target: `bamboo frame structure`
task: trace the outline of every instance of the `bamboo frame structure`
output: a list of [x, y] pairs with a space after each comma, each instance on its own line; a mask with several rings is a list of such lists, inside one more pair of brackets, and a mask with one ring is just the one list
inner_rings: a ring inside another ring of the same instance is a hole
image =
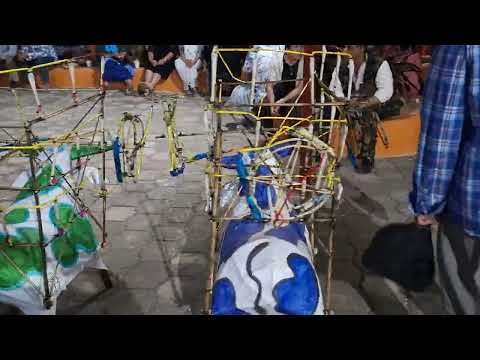
[[[42, 150], [44, 146], [41, 141], [36, 140], [33, 131], [34, 126], [53, 117], [49, 116], [46, 118], [35, 118], [25, 122], [24, 126], [1, 126], [0, 128], [8, 128], [23, 129], [26, 141], [16, 146], [10, 146], [14, 149], [28, 148], [24, 150], [28, 155], [29, 168], [33, 185], [32, 188], [23, 188], [7, 186], [0, 186], [0, 190], [15, 191], [19, 192], [29, 190], [33, 192], [36, 215], [36, 220], [38, 228], [39, 244], [16, 244], [10, 243], [10, 247], [23, 247], [27, 246], [40, 247], [43, 285], [43, 302], [46, 310], [50, 309], [53, 305], [52, 294], [47, 271], [47, 258], [45, 249], [48, 245], [44, 237], [44, 227], [41, 214], [42, 205], [40, 202], [39, 193], [43, 188], [37, 186], [37, 180], [36, 175], [39, 169], [36, 163], [37, 152]], [[66, 179], [66, 174], [60, 174], [72, 191], [66, 193], [87, 212], [97, 226], [101, 229], [102, 235], [102, 245], [104, 245], [107, 236], [105, 224], [106, 222], [106, 196], [103, 197], [103, 209], [101, 222], [93, 215], [91, 211], [80, 198], [78, 193]], [[107, 290], [112, 287], [112, 282], [108, 271], [102, 269], [98, 271]], [[102, 170], [102, 192], [106, 193], [105, 182], [105, 151], [101, 151], [103, 155]], [[103, 92], [90, 98], [90, 101], [95, 98], [99, 97], [102, 101], [100, 103], [100, 112], [103, 118], [104, 108], [104, 101], [105, 94]], [[102, 149], [104, 150], [105, 136], [105, 132], [102, 130]], [[58, 143], [67, 143], [66, 139], [58, 139]], [[49, 156], [47, 160], [54, 164]], [[79, 122], [74, 129], [79, 126], [81, 122]], [[95, 133], [92, 138], [92, 143], [95, 136]], [[5, 148], [0, 145], [0, 149]], [[49, 184], [44, 187], [51, 186]]]
[[[306, 141], [296, 152], [295, 159], [290, 158], [288, 167], [293, 171], [298, 153], [303, 152], [305, 169], [316, 169], [313, 192], [308, 190], [307, 179], [303, 184], [302, 193], [305, 201], [314, 201], [314, 194], [325, 188], [330, 197], [330, 208], [327, 215], [319, 216], [320, 206], [312, 208], [306, 217], [293, 220], [306, 223], [310, 235], [309, 242], [315, 255], [320, 248], [328, 257], [325, 291], [324, 314], [333, 314], [331, 307], [331, 296], [335, 242], [334, 236], [336, 219], [335, 214], [337, 199], [340, 195], [336, 185], [338, 181], [333, 174], [335, 165], [341, 158], [337, 156], [332, 157], [323, 151], [317, 164], [314, 156], [318, 150], [318, 143], [324, 134], [328, 132], [328, 144], [331, 144], [334, 130], [339, 129], [343, 131], [340, 140], [340, 154], [343, 149], [347, 129], [346, 120], [336, 119], [338, 107], [339, 114], [343, 114], [342, 107], [349, 103], [351, 90], [352, 73], [349, 77], [348, 95], [346, 99], [337, 99], [327, 86], [322, 82], [326, 55], [332, 55], [337, 57], [336, 69], [338, 73], [342, 57], [352, 58], [349, 54], [337, 52], [328, 52], [324, 46], [321, 51], [307, 53], [284, 50], [283, 53], [297, 53], [309, 58], [310, 79], [303, 79], [306, 84], [301, 94], [292, 103], [274, 104], [291, 108], [286, 117], [278, 117], [254, 115], [252, 111], [237, 111], [228, 109], [222, 101], [222, 85], [248, 85], [250, 90], [250, 104], [243, 104], [244, 109], [256, 106], [274, 106], [270, 103], [254, 104], [255, 87], [260, 84], [275, 83], [271, 81], [256, 82], [257, 56], [253, 60], [252, 81], [244, 81], [237, 78], [230, 71], [221, 53], [231, 51], [279, 51], [270, 49], [220, 49], [215, 46], [212, 55], [211, 92], [209, 108], [210, 119], [205, 115], [205, 122], [212, 121], [211, 126], [206, 125], [206, 131], [214, 129], [212, 154], [213, 164], [207, 180], [208, 190], [207, 198], [211, 201], [211, 215], [212, 231], [210, 244], [208, 273], [204, 301], [204, 314], [211, 314], [212, 292], [216, 274], [219, 245], [219, 224], [235, 218], [222, 217], [219, 213], [219, 197], [223, 178], [231, 175], [223, 174], [220, 159], [226, 153], [222, 146], [223, 141], [222, 120], [224, 115], [243, 115], [255, 120], [255, 144], [246, 149], [236, 149], [241, 152], [269, 148], [290, 131], [300, 124], [307, 126], [309, 136], [303, 140], [297, 139], [297, 146]], [[283, 121], [271, 138], [262, 133], [262, 122], [267, 119], [277, 119]], [[216, 77], [218, 58], [223, 62], [231, 76], [236, 82], [223, 82]], [[310, 107], [313, 115], [308, 118], [289, 117], [294, 107]], [[328, 238], [325, 243], [316, 236], [317, 227], [325, 225], [329, 227]], [[306, 87], [310, 87], [310, 103], [300, 103], [299, 99]], [[269, 178], [249, 177], [249, 182], [263, 181], [274, 185], [274, 177]], [[315, 55], [322, 55], [320, 74], [315, 73]], [[316, 102], [315, 89], [316, 84], [320, 85], [320, 102]], [[259, 141], [261, 135], [265, 135], [268, 145], [261, 147]], [[323, 119], [326, 107], [330, 107], [330, 119]], [[297, 121], [293, 126], [284, 126], [286, 120]], [[299, 132], [292, 132], [291, 137], [300, 136]], [[281, 80], [276, 83], [291, 81], [294, 80]], [[242, 104], [235, 107], [241, 108]]]
[[[40, 210], [50, 202], [41, 205], [39, 193], [45, 188], [51, 185], [51, 181], [59, 175], [64, 181], [62, 196], [67, 195], [80, 210], [86, 212], [101, 232], [101, 248], [106, 245], [108, 235], [106, 229], [107, 192], [106, 169], [106, 152], [112, 150], [107, 145], [105, 122], [105, 103], [106, 91], [100, 86], [95, 94], [80, 99], [75, 84], [75, 78], [73, 68], [74, 59], [68, 59], [47, 64], [43, 64], [41, 67], [63, 63], [69, 63], [69, 71], [72, 83], [72, 97], [73, 103], [45, 115], [33, 78], [33, 71], [38, 67], [9, 70], [6, 72], [21, 71], [28, 72], [31, 87], [37, 107], [36, 116], [29, 120], [23, 119], [23, 125], [1, 125], [0, 129], [12, 138], [1, 142], [0, 151], [7, 151], [7, 155], [0, 158], [0, 162], [18, 152], [23, 152], [28, 158], [30, 174], [33, 186], [27, 187], [0, 186], [0, 190], [21, 192], [22, 191], [33, 191], [34, 206], [29, 208], [36, 209], [36, 221], [38, 228], [39, 243], [14, 243], [8, 240], [8, 232], [6, 244], [10, 247], [23, 247], [28, 246], [40, 248], [43, 289], [37, 288], [42, 296], [45, 309], [50, 309], [53, 305], [52, 290], [47, 269], [47, 261], [46, 248], [49, 244], [46, 241], [44, 234], [44, 226]], [[54, 174], [55, 160], [44, 149], [48, 146], [71, 143], [78, 151], [80, 145], [93, 145], [98, 134], [100, 134], [99, 147], [102, 155], [101, 164], [101, 176], [100, 191], [98, 197], [102, 199], [102, 217], [98, 219], [80, 196], [86, 167], [92, 156], [99, 151], [83, 156], [87, 158], [82, 162], [79, 155], [76, 166], [72, 166], [72, 170], [68, 173]], [[34, 128], [68, 111], [89, 103], [93, 103], [75, 124], [71, 130], [66, 134], [46, 139], [40, 139], [34, 135]], [[40, 168], [37, 162], [38, 152], [43, 152], [48, 162], [52, 165], [52, 172], [49, 184], [42, 187], [37, 183], [37, 173]], [[101, 268], [99, 272], [106, 290], [113, 286], [109, 271]], [[134, 152], [142, 152], [147, 135], [145, 131], [139, 144], [135, 144]], [[77, 179], [74, 185], [70, 183], [66, 176], [78, 169]], [[18, 139], [11, 135], [6, 129], [15, 129], [22, 130], [23, 134]], [[97, 122], [93, 131], [85, 131], [85, 127], [93, 121]], [[10, 89], [17, 102], [17, 111], [22, 110], [15, 90]], [[153, 98], [147, 126], [149, 127], [153, 116]], [[97, 115], [90, 119], [86, 118], [95, 108], [99, 109]], [[79, 139], [86, 137], [90, 139], [86, 144]], [[11, 263], [17, 270], [21, 272], [15, 263]]]

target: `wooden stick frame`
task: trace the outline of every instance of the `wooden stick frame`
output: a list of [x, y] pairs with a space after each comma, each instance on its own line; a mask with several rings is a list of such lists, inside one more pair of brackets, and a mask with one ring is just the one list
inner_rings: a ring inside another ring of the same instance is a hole
[[[213, 168], [207, 181], [208, 187], [207, 197], [211, 199], [212, 207], [211, 217], [212, 231], [210, 243], [208, 274], [204, 302], [203, 314], [212, 314], [211, 308], [213, 287], [217, 271], [220, 241], [219, 236], [219, 224], [228, 218], [219, 218], [219, 198], [222, 185], [222, 168], [220, 164], [222, 153], [223, 133], [221, 125], [221, 115], [215, 111], [224, 109], [222, 101], [222, 83], [216, 76], [219, 48], [215, 46], [212, 55], [211, 92], [209, 105], [212, 119], [216, 121], [213, 150]], [[318, 210], [308, 217], [306, 224], [310, 236], [309, 241], [315, 256], [320, 248], [327, 256], [327, 270], [325, 287], [324, 314], [329, 315], [334, 313], [331, 307], [331, 297], [334, 267], [333, 269], [335, 242], [335, 232], [336, 218], [335, 213], [338, 193], [336, 187], [332, 187], [330, 208], [327, 215], [322, 217], [318, 215]], [[336, 126], [333, 121], [335, 117], [335, 106], [345, 106], [350, 99], [352, 74], [349, 74], [349, 84], [346, 101], [325, 101], [325, 89], [320, 87], [320, 103], [316, 103], [315, 94], [316, 77], [322, 82], [326, 55], [331, 53], [327, 52], [324, 45], [321, 51], [316, 51], [310, 59], [311, 94], [309, 103], [298, 103], [298, 99], [293, 104], [281, 104], [285, 106], [308, 106], [312, 108], [313, 119], [323, 119], [324, 107], [332, 106], [329, 138], [331, 142], [332, 129]], [[329, 233], [326, 244], [316, 236], [316, 227], [326, 223], [329, 228]], [[251, 102], [245, 106], [253, 106], [256, 81], [254, 70], [250, 87]], [[315, 74], [315, 55], [322, 55], [320, 74]], [[259, 146], [259, 131], [261, 120], [257, 120], [255, 132], [255, 146]], [[316, 130], [311, 122], [307, 130], [316, 137], [320, 136], [322, 129]], [[326, 153], [319, 167], [330, 166], [332, 160], [328, 160]], [[338, 75], [341, 57], [346, 54], [336, 54], [337, 58], [336, 70]], [[314, 156], [307, 156], [308, 164], [313, 166]], [[323, 183], [318, 176], [316, 187], [318, 190]], [[344, 142], [346, 136], [343, 132], [339, 142]], [[253, 65], [255, 71], [256, 65], [256, 56]], [[346, 130], [346, 125], [341, 125], [342, 130]], [[340, 155], [343, 151], [343, 145], [340, 144], [341, 150]], [[229, 52], [236, 49], [224, 49]], [[314, 155], [310, 150], [309, 155]]]
[[[45, 250], [48, 245], [44, 237], [43, 229], [44, 227], [41, 215], [39, 192], [43, 189], [36, 187], [36, 174], [39, 169], [36, 164], [37, 149], [25, 150], [28, 154], [29, 167], [33, 184], [33, 188], [21, 188], [9, 186], [0, 186], [0, 190], [14, 191], [18, 192], [28, 190], [33, 192], [38, 229], [39, 240], [39, 244], [10, 244], [11, 247], [25, 246], [40, 247], [43, 288], [43, 303], [46, 310], [49, 310], [54, 304], [47, 271], [47, 259]], [[100, 102], [99, 116], [101, 123], [102, 140], [101, 145], [102, 149], [105, 150], [106, 141], [104, 127], [104, 100], [106, 93], [102, 90], [100, 93], [85, 99], [47, 116], [43, 116], [37, 117], [25, 122], [23, 126], [10, 125], [0, 126], [0, 128], [17, 129], [23, 129], [26, 141], [21, 144], [29, 148], [39, 142], [35, 140], [33, 132], [33, 127], [37, 124], [45, 121], [80, 105], [97, 99], [92, 107], [88, 110], [87, 114]], [[102, 247], [104, 247], [107, 238], [106, 227], [106, 170], [105, 151], [102, 151], [102, 184], [101, 189], [103, 201], [102, 217], [101, 222], [93, 215], [91, 211], [74, 191], [68, 193], [79, 206], [85, 209], [96, 225], [101, 229], [102, 235]], [[106, 289], [113, 288], [113, 283], [109, 271], [104, 269], [97, 269], [100, 275]], [[62, 178], [71, 186], [66, 179], [66, 175], [62, 173]], [[47, 160], [53, 163], [49, 156]], [[74, 127], [77, 127], [84, 118]]]

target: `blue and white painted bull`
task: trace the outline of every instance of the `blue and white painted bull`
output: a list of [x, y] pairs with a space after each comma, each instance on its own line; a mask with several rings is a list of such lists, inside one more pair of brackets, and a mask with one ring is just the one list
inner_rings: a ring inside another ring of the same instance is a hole
[[[212, 315], [248, 315], [267, 314], [304, 315], [323, 314], [324, 309], [321, 288], [313, 262], [313, 251], [310, 244], [308, 230], [302, 221], [286, 221], [280, 227], [271, 219], [274, 215], [283, 219], [291, 219], [295, 211], [289, 202], [284, 191], [280, 191], [280, 187], [264, 182], [256, 182], [250, 194], [247, 167], [259, 161], [264, 165], [257, 166], [255, 176], [276, 174], [279, 168], [276, 158], [290, 156], [291, 146], [288, 150], [275, 149], [276, 156], [272, 156], [269, 150], [258, 153], [241, 154], [223, 158], [223, 165], [237, 170], [239, 180], [227, 184], [220, 196], [221, 206], [224, 210], [224, 218], [237, 220], [226, 220], [220, 230], [220, 254], [213, 289], [211, 311]], [[309, 206], [315, 206], [326, 199], [316, 198]], [[239, 198], [231, 188], [238, 186]]]

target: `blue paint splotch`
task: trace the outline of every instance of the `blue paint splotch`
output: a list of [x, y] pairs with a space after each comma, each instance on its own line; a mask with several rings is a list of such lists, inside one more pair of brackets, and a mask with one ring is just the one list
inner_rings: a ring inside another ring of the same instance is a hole
[[263, 223], [251, 220], [231, 220], [227, 225], [225, 231], [222, 241], [221, 245], [220, 256], [220, 264], [224, 263], [231, 257], [236, 250], [246, 243], [247, 243], [251, 236], [258, 233], [262, 231], [264, 227]]
[[297, 246], [299, 240], [305, 243], [307, 242], [305, 235], [305, 224], [301, 223], [291, 223], [286, 226], [272, 229], [266, 232], [265, 235], [275, 237], [289, 242], [296, 246]]
[[273, 291], [273, 295], [277, 302], [275, 309], [277, 312], [288, 315], [313, 315], [317, 307], [320, 295], [318, 284], [314, 270], [308, 259], [298, 254], [291, 253], [287, 258], [287, 262], [294, 274], [294, 277], [280, 281], [275, 287]]
[[212, 305], [212, 314], [215, 315], [250, 315], [250, 314], [236, 307], [236, 296], [234, 287], [230, 280], [226, 278], [222, 278], [216, 282], [213, 288]]

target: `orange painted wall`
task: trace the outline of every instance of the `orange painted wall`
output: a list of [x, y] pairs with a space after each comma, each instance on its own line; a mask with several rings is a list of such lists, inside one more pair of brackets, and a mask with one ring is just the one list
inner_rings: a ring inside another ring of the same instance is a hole
[[421, 123], [420, 116], [418, 113], [413, 115], [385, 121], [382, 123], [387, 135], [389, 142], [389, 148], [385, 148], [385, 147], [380, 139], [377, 140], [376, 149], [376, 158], [384, 158], [406, 156], [414, 156], [417, 152]]
[[[99, 86], [100, 72], [98, 68], [76, 67], [75, 70], [75, 80], [77, 88], [96, 88]], [[57, 88], [71, 88], [71, 82], [68, 69], [61, 67], [55, 67], [49, 71], [50, 77], [50, 86], [52, 89]], [[177, 72], [174, 70], [168, 79], [160, 81], [155, 88], [155, 90], [160, 91], [183, 93], [183, 84]], [[133, 79], [133, 83], [135, 90], [136, 90], [141, 80], [143, 80], [144, 72], [144, 68], [138, 68]], [[110, 84], [110, 89], [125, 89], [125, 84], [121, 82], [117, 82]], [[7, 75], [0, 75], [0, 86], [8, 86], [9, 80]]]

